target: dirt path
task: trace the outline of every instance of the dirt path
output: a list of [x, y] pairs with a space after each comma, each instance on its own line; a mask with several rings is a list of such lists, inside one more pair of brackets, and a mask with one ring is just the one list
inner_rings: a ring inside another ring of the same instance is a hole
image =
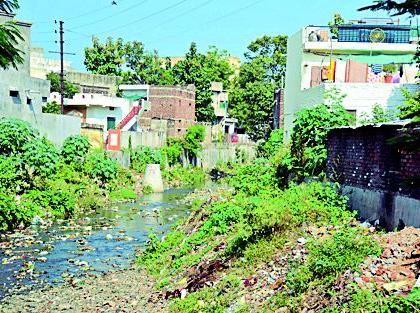
[[159, 293], [153, 289], [153, 282], [142, 272], [136, 269], [127, 270], [106, 274], [100, 277], [81, 280], [73, 283], [73, 285], [68, 284], [42, 290], [33, 291], [24, 296], [16, 295], [5, 298], [0, 305], [0, 312], [10, 313], [15, 312], [40, 312], [44, 313], [61, 312], [144, 312], [152, 313], [157, 312], [168, 312], [165, 301], [159, 298]]

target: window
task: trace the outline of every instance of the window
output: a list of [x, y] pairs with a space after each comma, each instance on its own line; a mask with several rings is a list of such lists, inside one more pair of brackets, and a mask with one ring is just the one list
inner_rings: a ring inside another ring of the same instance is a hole
[[27, 97], [27, 102], [26, 100], [27, 105], [32, 105], [32, 99], [28, 98]]
[[15, 90], [10, 90], [9, 95], [12, 97], [19, 97], [19, 92]]
[[42, 102], [45, 103], [49, 100], [48, 99], [47, 97], [42, 97]]
[[107, 130], [111, 129], [115, 129], [116, 125], [116, 118], [114, 117], [107, 117]]
[[110, 112], [111, 111], [114, 111], [116, 109], [113, 107], [109, 107]]

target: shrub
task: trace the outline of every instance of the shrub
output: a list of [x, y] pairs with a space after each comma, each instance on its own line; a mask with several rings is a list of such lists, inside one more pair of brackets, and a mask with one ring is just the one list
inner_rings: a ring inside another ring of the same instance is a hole
[[114, 179], [118, 176], [118, 167], [116, 162], [108, 157], [103, 153], [91, 153], [87, 158], [86, 163], [84, 169], [87, 175], [95, 181], [100, 186], [104, 187]]
[[262, 157], [269, 158], [273, 157], [278, 149], [280, 149], [283, 145], [283, 136], [284, 132], [283, 129], [277, 129], [272, 131], [268, 140], [258, 145], [257, 150], [258, 156]]
[[68, 164], [75, 163], [82, 164], [85, 160], [89, 151], [91, 146], [88, 138], [84, 136], [80, 135], [73, 135], [75, 136], [70, 136], [63, 141], [63, 146], [61, 151], [61, 155], [64, 161]]
[[325, 99], [325, 103], [309, 108], [304, 109], [297, 113], [291, 137], [291, 150], [289, 158], [285, 159], [285, 164], [300, 178], [307, 176], [314, 176], [318, 175], [324, 170], [327, 157], [326, 141], [329, 128], [349, 125], [354, 122], [354, 118], [345, 110], [342, 104], [344, 97], [336, 88], [327, 92]]
[[190, 156], [197, 157], [202, 150], [202, 142], [204, 141], [205, 137], [205, 130], [204, 126], [200, 125], [193, 125], [187, 129], [187, 132], [184, 139], [184, 148], [185, 150]]
[[184, 151], [183, 147], [183, 143], [181, 139], [175, 138], [168, 138], [167, 142], [167, 146], [163, 149], [167, 157], [168, 165], [173, 166], [181, 161], [181, 157]]
[[200, 168], [193, 167], [189, 167], [185, 168], [179, 165], [163, 171], [162, 175], [167, 185], [172, 188], [177, 187], [198, 187], [202, 186], [205, 182], [206, 175], [204, 171]]
[[146, 164], [160, 164], [161, 169], [165, 168], [166, 163], [166, 159], [164, 153], [159, 149], [155, 149], [148, 147], [142, 147], [135, 150], [131, 153], [131, 167], [136, 171], [140, 173], [144, 173], [146, 168]]
[[250, 196], [254, 196], [260, 193], [267, 192], [272, 192], [276, 190], [277, 184], [276, 173], [274, 167], [265, 159], [257, 159], [251, 164], [246, 165], [239, 167], [236, 175], [228, 180], [230, 185], [235, 188], [236, 192], [242, 192]]
[[0, 193], [0, 231], [5, 231], [9, 230], [10, 231], [20, 226], [21, 225], [26, 226], [30, 224], [33, 218], [37, 213], [36, 211], [29, 210], [24, 206], [18, 206], [15, 202], [13, 198], [2, 193]]
[[13, 156], [6, 157], [4, 156], [0, 156], [0, 191], [9, 194], [20, 194], [29, 187], [29, 178], [26, 172], [23, 168], [23, 162], [21, 158]]
[[75, 202], [74, 195], [72, 195], [67, 192], [59, 190], [31, 190], [21, 198], [23, 203], [28, 202], [35, 204], [45, 211], [51, 213], [54, 217], [59, 218], [67, 218], [71, 216], [74, 212], [75, 208]]
[[29, 123], [18, 119], [0, 118], [0, 154], [6, 156], [19, 154], [24, 152], [24, 146], [31, 141], [37, 138], [39, 135], [38, 131], [32, 127]]
[[316, 241], [313, 241], [308, 244], [309, 254], [306, 263], [293, 269], [288, 275], [287, 284], [294, 292], [299, 294], [304, 291], [313, 283], [320, 281], [328, 284], [334, 282], [337, 276], [347, 270], [355, 270], [366, 256], [373, 255], [377, 256], [381, 254], [381, 249], [378, 243], [370, 237], [363, 234], [363, 230], [356, 228], [350, 228], [346, 227], [337, 231], [330, 237]]
[[59, 160], [59, 153], [55, 146], [51, 143], [44, 137], [40, 140], [32, 141], [25, 145], [23, 149], [25, 150], [23, 157], [25, 166], [28, 172], [31, 177], [37, 176], [42, 178], [50, 176], [56, 172]]
[[57, 114], [61, 114], [61, 108], [59, 104], [55, 101], [47, 103], [43, 108], [42, 106], [42, 112], [44, 113]]

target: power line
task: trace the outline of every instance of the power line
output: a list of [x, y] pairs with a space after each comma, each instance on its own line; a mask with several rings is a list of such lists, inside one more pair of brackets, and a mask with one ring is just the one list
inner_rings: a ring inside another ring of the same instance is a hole
[[93, 25], [114, 17], [121, 14], [131, 10], [134, 8], [139, 6], [143, 4], [149, 0], [144, 0], [139, 3], [137, 3], [123, 10], [95, 21], [84, 24], [74, 27], [71, 28], [74, 29], [79, 29], [88, 26]]
[[[162, 26], [167, 24], [179, 18], [189, 14], [193, 12], [198, 10], [214, 1], [215, 0], [207, 0], [207, 1], [199, 5], [194, 7], [187, 11], [165, 21], [154, 27], [154, 29], [157, 29], [162, 27]], [[141, 33], [142, 32], [138, 32], [134, 33], [130, 33], [130, 35], [137, 34]]]
[[167, 11], [172, 9], [190, 0], [181, 0], [183, 1], [179, 1], [176, 3], [163, 9], [162, 9], [150, 14], [126, 24], [110, 29], [104, 31], [99, 33], [96, 33], [96, 35], [100, 35], [124, 28], [134, 24], [145, 20], [152, 17], [160, 14]]

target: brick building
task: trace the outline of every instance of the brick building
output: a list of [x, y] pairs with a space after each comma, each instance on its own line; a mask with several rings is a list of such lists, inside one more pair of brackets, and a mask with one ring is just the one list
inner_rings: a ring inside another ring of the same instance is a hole
[[185, 135], [187, 128], [195, 124], [195, 87], [193, 86], [184, 87], [178, 86], [149, 86], [148, 95], [147, 99], [150, 104], [150, 110], [146, 112], [140, 117], [139, 124], [140, 128], [146, 129], [151, 128], [152, 120], [168, 120], [168, 137], [181, 137]]
[[354, 209], [358, 210], [361, 217], [370, 221], [380, 220], [381, 224], [389, 229], [400, 226], [409, 225], [420, 227], [420, 185], [418, 184], [420, 176], [420, 153], [417, 147], [411, 147], [406, 143], [395, 143], [396, 139], [408, 133], [412, 136], [420, 136], [420, 128], [400, 123], [364, 126], [355, 128], [341, 128], [331, 130], [328, 137], [328, 151], [327, 174], [330, 180], [338, 182], [343, 185], [350, 199], [350, 206]]

